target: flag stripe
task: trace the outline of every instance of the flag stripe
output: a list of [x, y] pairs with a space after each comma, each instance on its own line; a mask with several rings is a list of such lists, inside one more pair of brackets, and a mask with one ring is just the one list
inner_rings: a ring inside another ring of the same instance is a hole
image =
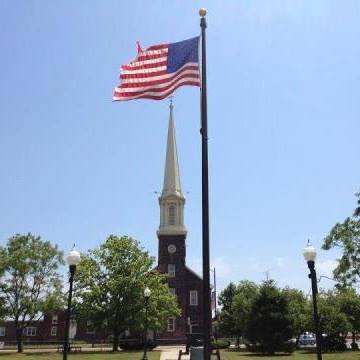
[[159, 84], [166, 84], [182, 78], [185, 76], [188, 76], [195, 79], [199, 77], [198, 72], [184, 69], [183, 71], [173, 74], [167, 74], [160, 76], [155, 76], [151, 78], [140, 79], [142, 78], [124, 80], [121, 85], [121, 88], [137, 88], [156, 85]]
[[130, 71], [137, 70], [153, 68], [155, 66], [162, 66], [167, 65], [167, 57], [163, 57], [158, 59], [152, 60], [148, 60], [127, 65], [123, 65], [122, 68], [122, 69]]
[[162, 91], [167, 89], [174, 85], [177, 81], [181, 80], [186, 78], [191, 80], [191, 79], [195, 80], [199, 77], [195, 74], [190, 74], [184, 73], [176, 76], [171, 82], [162, 80], [160, 82], [156, 81], [154, 81], [150, 83], [145, 83], [145, 85], [141, 85], [143, 83], [127, 84], [131, 86], [127, 87], [121, 86], [122, 87], [116, 89], [118, 93], [133, 92], [140, 92], [145, 90], [154, 91]]
[[199, 86], [200, 86], [200, 81], [186, 81], [178, 83], [168, 90], [160, 93], [156, 93], [147, 91], [137, 95], [131, 94], [123, 94], [119, 95], [115, 92], [114, 91], [113, 100], [115, 101], [120, 100], [127, 101], [125, 100], [142, 99], [140, 98], [148, 99], [161, 100], [167, 97], [179, 87], [184, 85]]
[[168, 74], [166, 66], [163, 66], [151, 69], [147, 69], [136, 71], [122, 71], [120, 74], [120, 79], [123, 79], [149, 77], [160, 75]]
[[143, 52], [139, 53], [136, 59], [136, 61], [140, 61], [144, 60], [153, 59], [159, 57], [166, 56], [168, 52], [168, 48], [161, 50], [156, 50]]
[[199, 69], [197, 65], [184, 65], [184, 66], [174, 73], [168, 73], [164, 67], [159, 67], [160, 71], [150, 72], [144, 73], [136, 72], [135, 74], [131, 73], [126, 73], [128, 74], [121, 75], [122, 83], [123, 84], [125, 84], [129, 82], [133, 82], [152, 81], [159, 79], [169, 79], [169, 81], [178, 74], [183, 72], [185, 71], [198, 73]]
[[[151, 69], [148, 69], [141, 71], [140, 70], [134, 71], [125, 70], [120, 73], [120, 79], [142, 78], [157, 76], [168, 74], [166, 66], [163, 66], [155, 68]], [[192, 63], [188, 63], [178, 70], [179, 71], [186, 67], [187, 69], [192, 70], [198, 70], [199, 68], [197, 64], [192, 65]], [[175, 73], [169, 73], [171, 74], [169, 75], [173, 74]]]
[[169, 44], [159, 44], [151, 46], [144, 51], [148, 52], [146, 51], [156, 50], [167, 49], [169, 46]]
[[126, 87], [124, 88], [133, 87], [140, 87], [148, 85], [150, 86], [159, 83], [169, 82], [170, 81], [176, 77], [185, 73], [190, 76], [194, 77], [198, 77], [198, 70], [190, 70], [184, 69], [183, 71], [173, 74], [168, 74], [146, 78], [136, 78], [126, 79], [122, 81], [121, 88]]

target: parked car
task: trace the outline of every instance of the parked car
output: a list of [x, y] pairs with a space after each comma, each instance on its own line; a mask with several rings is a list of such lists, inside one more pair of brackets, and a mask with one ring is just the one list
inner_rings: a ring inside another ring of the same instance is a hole
[[299, 338], [298, 345], [303, 346], [312, 346], [316, 345], [316, 338], [314, 334], [309, 332], [308, 332], [301, 334]]

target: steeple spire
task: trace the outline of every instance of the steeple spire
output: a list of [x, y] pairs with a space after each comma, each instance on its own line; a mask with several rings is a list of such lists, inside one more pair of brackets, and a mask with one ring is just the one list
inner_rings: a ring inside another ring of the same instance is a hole
[[169, 106], [170, 110], [166, 154], [164, 181], [162, 192], [159, 201], [161, 210], [160, 223], [158, 234], [186, 234], [186, 230], [183, 223], [183, 210], [185, 199], [181, 189], [180, 175], [179, 168], [177, 151], [172, 99], [171, 98]]
[[163, 187], [162, 193], [161, 197], [166, 197], [172, 195], [183, 197], [181, 188], [179, 168], [177, 150], [176, 141], [174, 120], [173, 115], [173, 105], [171, 99], [170, 106], [170, 111], [168, 131], [167, 144], [166, 154], [165, 171]]

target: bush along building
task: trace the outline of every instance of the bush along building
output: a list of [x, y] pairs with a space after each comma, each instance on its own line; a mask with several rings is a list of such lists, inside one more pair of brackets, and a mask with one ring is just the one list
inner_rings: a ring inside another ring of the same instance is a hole
[[168, 319], [167, 328], [164, 332], [157, 334], [157, 339], [159, 343], [186, 343], [186, 334], [202, 333], [203, 316], [202, 315], [202, 279], [194, 272], [186, 266], [186, 238], [187, 232], [184, 222], [184, 211], [185, 199], [181, 187], [176, 141], [174, 120], [173, 113], [173, 105], [170, 103], [170, 111], [166, 155], [164, 180], [162, 192], [159, 198], [160, 212], [160, 224], [157, 233], [159, 243], [158, 248], [158, 270], [168, 275], [168, 284], [171, 291], [176, 298], [181, 309], [181, 316], [178, 318], [172, 318]]

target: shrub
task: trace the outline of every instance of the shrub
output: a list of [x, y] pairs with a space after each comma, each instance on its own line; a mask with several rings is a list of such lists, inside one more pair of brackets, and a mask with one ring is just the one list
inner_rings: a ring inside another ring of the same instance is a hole
[[[144, 344], [140, 339], [134, 338], [127, 338], [129, 339], [120, 340], [119, 345], [120, 348], [124, 350], [140, 350], [144, 348]], [[147, 349], [151, 350], [155, 348], [156, 347], [156, 343], [154, 341], [150, 341], [150, 339], [147, 343]]]
[[338, 336], [332, 336], [328, 335], [327, 337], [323, 338], [322, 343], [322, 348], [324, 352], [340, 351], [344, 351], [347, 350], [345, 338]]
[[230, 345], [230, 341], [226, 340], [219, 340], [215, 341], [211, 341], [213, 342], [211, 344], [213, 349], [225, 349], [229, 348]]

